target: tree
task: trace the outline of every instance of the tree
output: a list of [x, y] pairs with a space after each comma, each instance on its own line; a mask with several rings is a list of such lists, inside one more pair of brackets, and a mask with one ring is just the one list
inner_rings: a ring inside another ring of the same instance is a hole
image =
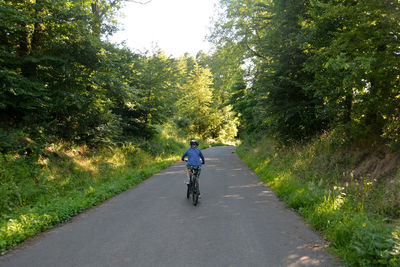
[[[82, 141], [95, 137], [100, 130], [110, 119], [105, 91], [94, 83], [93, 78], [101, 64], [101, 47], [104, 43], [99, 35], [111, 34], [115, 28], [112, 22], [112, 17], [118, 1], [102, 1], [100, 7], [101, 17], [96, 18], [89, 1], [77, 2], [65, 0], [60, 1], [44, 0], [34, 1], [2, 1], [0, 12], [2, 19], [0, 23], [0, 33], [2, 37], [0, 47], [0, 87], [2, 91], [0, 99], [1, 114], [8, 114], [0, 117], [2, 130], [18, 129], [24, 134], [38, 139], [56, 136], [69, 140]], [[96, 21], [96, 27], [92, 22], [97, 19], [102, 19]]]
[[307, 58], [301, 49], [301, 26], [298, 19], [307, 11], [307, 5], [303, 0], [291, 1], [253, 1], [239, 0], [237, 1], [221, 1], [221, 5], [225, 8], [226, 13], [217, 23], [213, 36], [217, 43], [226, 49], [230, 47], [239, 47], [243, 57], [251, 61], [252, 70], [251, 85], [246, 96], [253, 107], [254, 113], [247, 109], [246, 113], [254, 116], [242, 116], [242, 120], [248, 119], [253, 121], [242, 122], [243, 125], [255, 125], [262, 131], [268, 130], [282, 141], [297, 141], [308, 138], [319, 132], [325, 125], [317, 114], [316, 106], [321, 100], [311, 93], [303, 89], [311, 78], [309, 74], [303, 71], [303, 64]]
[[190, 125], [187, 125], [186, 131], [191, 134], [207, 137], [209, 128], [214, 124], [211, 111], [212, 98], [212, 94], [210, 86], [212, 85], [211, 73], [208, 69], [201, 67], [196, 63], [195, 63], [193, 68], [186, 83], [182, 85], [182, 88], [184, 93], [183, 97], [179, 101], [179, 114], [190, 121]]
[[399, 9], [399, 3], [394, 1], [367, 0], [359, 2], [355, 1], [314, 1], [304, 25], [307, 50], [309, 57], [306, 67], [314, 76], [315, 80], [309, 87], [325, 99], [325, 105], [322, 110], [327, 114], [336, 125], [345, 127], [349, 135], [356, 137], [362, 135], [371, 135], [378, 136], [385, 132], [386, 124], [393, 119], [393, 115], [398, 103], [396, 96], [399, 89], [398, 65], [400, 44], [398, 39], [400, 28], [398, 23]]
[[[230, 107], [219, 106], [215, 101], [214, 91], [212, 87], [213, 83], [212, 74], [208, 68], [200, 66], [195, 59], [193, 66], [188, 66], [192, 69], [182, 88], [183, 93], [177, 104], [178, 104], [178, 113], [177, 124], [189, 134], [194, 136], [198, 136], [204, 139], [211, 139], [221, 141], [226, 141], [231, 140], [236, 136], [237, 130], [237, 121], [234, 117], [234, 113], [232, 112]], [[193, 60], [185, 60], [190, 64]]]

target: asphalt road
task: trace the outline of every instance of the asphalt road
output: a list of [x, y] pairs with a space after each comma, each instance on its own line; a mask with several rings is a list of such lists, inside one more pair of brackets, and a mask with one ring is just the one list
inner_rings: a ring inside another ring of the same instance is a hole
[[32, 266], [153, 266], [317, 266], [338, 266], [333, 257], [323, 249], [324, 243], [318, 235], [310, 230], [299, 216], [284, 207], [267, 186], [262, 184], [255, 174], [249, 170], [234, 152], [235, 147], [216, 147], [203, 150], [206, 160], [200, 179], [200, 188], [203, 196], [196, 207], [186, 197], [186, 186], [184, 182], [184, 162], [179, 162], [148, 179], [137, 187], [129, 190], [74, 218], [71, 222], [42, 234], [5, 255], [0, 257], [0, 266]]

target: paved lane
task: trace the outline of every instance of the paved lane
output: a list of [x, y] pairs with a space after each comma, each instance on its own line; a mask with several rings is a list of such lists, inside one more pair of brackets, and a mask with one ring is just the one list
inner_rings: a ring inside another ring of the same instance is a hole
[[262, 184], [254, 173], [250, 171], [234, 152], [235, 147], [214, 147], [203, 151], [206, 158], [200, 180], [200, 186], [203, 197], [196, 208], [187, 198], [184, 183], [184, 163], [180, 162], [162, 171], [139, 185], [74, 218], [72, 222], [47, 232], [27, 242], [20, 248], [0, 258], [0, 267], [27, 266], [260, 266], [337, 266], [331, 256], [321, 248], [323, 241], [305, 225], [301, 218], [283, 206], [269, 189]]

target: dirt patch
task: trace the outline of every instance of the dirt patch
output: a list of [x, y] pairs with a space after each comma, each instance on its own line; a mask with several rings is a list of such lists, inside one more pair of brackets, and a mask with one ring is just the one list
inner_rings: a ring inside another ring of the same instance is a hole
[[393, 175], [397, 170], [399, 166], [400, 154], [397, 152], [387, 152], [380, 150], [382, 151], [376, 151], [368, 154], [359, 164], [356, 168], [352, 170], [353, 176], [357, 177], [365, 175], [371, 176], [369, 177], [373, 178], [377, 178], [381, 177], [385, 175]]

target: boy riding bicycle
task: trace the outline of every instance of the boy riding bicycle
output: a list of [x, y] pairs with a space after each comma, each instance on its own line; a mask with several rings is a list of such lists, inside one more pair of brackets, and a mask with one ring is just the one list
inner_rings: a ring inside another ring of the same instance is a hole
[[[201, 151], [198, 147], [199, 144], [198, 141], [194, 139], [190, 141], [190, 145], [191, 147], [184, 153], [182, 157], [182, 161], [184, 161], [186, 156], [188, 157], [187, 166], [186, 164], [187, 170], [186, 175], [186, 179], [185, 183], [188, 184], [190, 183], [190, 168], [193, 167], [198, 167], [198, 176], [197, 181], [199, 186], [199, 177], [201, 170], [201, 165], [206, 163], [203, 155]], [[200, 191], [199, 194], [200, 196]]]

